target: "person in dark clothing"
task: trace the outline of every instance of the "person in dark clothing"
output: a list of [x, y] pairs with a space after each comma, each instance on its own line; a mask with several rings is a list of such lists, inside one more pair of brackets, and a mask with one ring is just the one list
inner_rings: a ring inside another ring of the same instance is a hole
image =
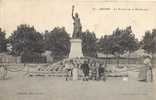
[[83, 79], [84, 81], [88, 81], [89, 73], [89, 66], [87, 62], [88, 61], [84, 61], [84, 62], [81, 66], [81, 68], [83, 72]]
[[65, 65], [66, 78], [66, 82], [67, 81], [74, 75], [72, 75], [73, 67], [73, 63], [72, 65], [73, 61], [71, 60], [69, 61], [67, 61]]
[[106, 80], [105, 73], [105, 68], [101, 65], [103, 64], [100, 64], [98, 69], [99, 79], [105, 81]]

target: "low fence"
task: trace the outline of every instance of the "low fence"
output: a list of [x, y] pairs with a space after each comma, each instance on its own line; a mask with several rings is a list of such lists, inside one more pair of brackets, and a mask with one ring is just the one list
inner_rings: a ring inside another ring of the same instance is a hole
[[[128, 58], [130, 59], [124, 58], [119, 58], [119, 64], [134, 64], [138, 65], [139, 64], [143, 64], [144, 59], [136, 58]], [[103, 62], [109, 64], [117, 64], [117, 59], [115, 58], [106, 58], [108, 59], [104, 58], [98, 58]], [[156, 58], [153, 58], [152, 60], [152, 64], [155, 65], [156, 65]]]
[[8, 55], [0, 55], [0, 63], [20, 63], [20, 57], [16, 57]]
[[34, 56], [35, 57], [23, 57], [22, 55], [21, 60], [21, 62], [24, 63], [46, 63], [47, 61], [46, 62], [46, 57], [41, 57], [43, 56], [38, 57]]

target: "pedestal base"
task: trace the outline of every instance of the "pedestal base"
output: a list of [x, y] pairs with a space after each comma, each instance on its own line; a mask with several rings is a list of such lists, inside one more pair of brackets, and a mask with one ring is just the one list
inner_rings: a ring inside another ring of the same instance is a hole
[[71, 44], [71, 47], [69, 57], [70, 58], [83, 57], [82, 49], [81, 42], [82, 42], [81, 39], [72, 39], [70, 40]]

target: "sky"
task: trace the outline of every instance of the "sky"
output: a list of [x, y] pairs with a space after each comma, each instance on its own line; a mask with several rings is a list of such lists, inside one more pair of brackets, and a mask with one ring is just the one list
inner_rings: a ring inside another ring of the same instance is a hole
[[0, 0], [0, 27], [7, 32], [7, 36], [9, 36], [15, 29], [16, 31], [17, 26], [21, 24], [26, 24], [33, 25], [37, 31], [42, 32], [46, 30], [51, 30], [55, 27], [57, 26], [61, 27], [65, 27], [67, 32], [71, 35], [73, 31], [73, 21], [71, 16], [72, 6], [73, 5], [75, 5], [75, 11], [79, 13], [80, 20], [81, 20], [83, 32], [84, 31], [88, 29], [92, 32], [95, 32], [97, 37], [99, 37], [106, 34], [112, 34], [113, 30], [114, 30], [118, 27], [121, 28], [125, 28], [131, 24], [133, 32], [138, 39], [142, 39], [142, 37], [147, 30], [151, 30], [156, 27], [156, 2], [152, 1], [151, 2], [143, 1], [142, 2], [136, 1], [132, 1], [124, 2], [126, 1], [118, 2], [119, 1], [113, 2], [109, 2], [109, 0], [106, 1], [100, 0], [49, 0]]

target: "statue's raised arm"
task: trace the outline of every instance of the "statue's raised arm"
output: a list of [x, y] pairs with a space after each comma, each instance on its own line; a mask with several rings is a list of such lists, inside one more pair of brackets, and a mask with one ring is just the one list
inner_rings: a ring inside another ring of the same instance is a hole
[[72, 9], [72, 18], [74, 19], [75, 18], [73, 12], [74, 14], [74, 10], [75, 6], [73, 4]]

